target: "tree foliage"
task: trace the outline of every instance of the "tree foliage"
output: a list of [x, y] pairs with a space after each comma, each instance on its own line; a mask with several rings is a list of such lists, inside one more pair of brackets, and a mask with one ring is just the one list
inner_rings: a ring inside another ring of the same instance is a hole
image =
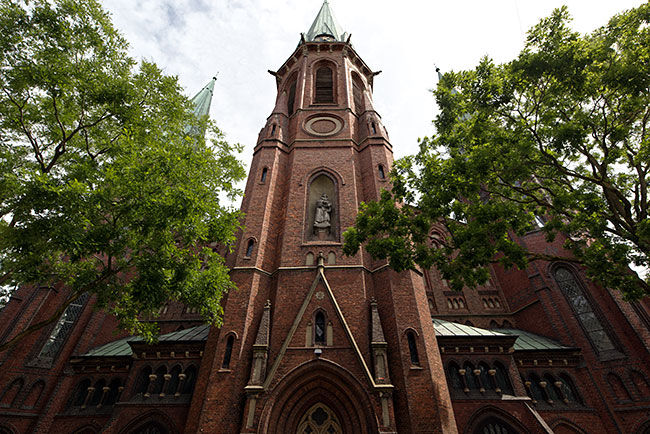
[[[151, 338], [156, 326], [147, 320], [168, 300], [176, 300], [197, 308], [206, 319], [218, 323], [221, 315], [220, 299], [233, 286], [221, 256], [211, 246], [217, 243], [225, 247], [233, 242], [238, 227], [238, 213], [222, 201], [240, 194], [233, 185], [244, 177], [243, 167], [234, 155], [239, 146], [228, 144], [219, 130], [204, 119], [196, 119], [175, 77], [165, 76], [155, 64], [143, 61], [139, 66], [127, 55], [127, 43], [112, 25], [109, 17], [94, 0], [17, 1], [3, 0], [0, 4], [0, 284], [13, 288], [28, 284], [57, 287], [63, 284], [70, 289], [69, 303], [85, 292], [97, 295], [98, 305], [116, 316], [123, 327]], [[209, 142], [202, 135], [186, 135], [192, 129], [208, 132]], [[56, 316], [42, 323], [56, 321]]]
[[[363, 205], [355, 226], [346, 232], [346, 252], [355, 253], [363, 242], [374, 257], [388, 258], [395, 269], [436, 266], [457, 290], [465, 285], [474, 286], [487, 278], [486, 265], [495, 261], [524, 268], [530, 260], [565, 260], [584, 264], [589, 276], [606, 286], [620, 289], [629, 300], [650, 294], [648, 285], [629, 269], [628, 264], [649, 267], [650, 235], [648, 180], [650, 158], [650, 4], [614, 16], [607, 25], [584, 37], [570, 29], [567, 8], [558, 9], [529, 31], [525, 47], [515, 60], [498, 66], [485, 57], [474, 70], [446, 73], [434, 93], [441, 111], [435, 122], [437, 134], [421, 141], [419, 154], [397, 161], [393, 173], [393, 193], [384, 192], [380, 201]], [[564, 240], [564, 249], [549, 252], [528, 250], [518, 238], [534, 228], [541, 219], [547, 240]], [[443, 240], [429, 240], [429, 232], [434, 224], [444, 224], [447, 233]]]

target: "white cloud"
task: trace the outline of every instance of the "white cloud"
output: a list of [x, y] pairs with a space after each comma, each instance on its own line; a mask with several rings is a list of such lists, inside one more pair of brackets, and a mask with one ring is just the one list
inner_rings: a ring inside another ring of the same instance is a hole
[[[417, 138], [433, 133], [431, 122], [435, 115], [435, 104], [428, 90], [436, 86], [434, 62], [443, 70], [472, 68], [485, 54], [500, 63], [514, 58], [523, 46], [524, 32], [557, 7], [566, 3], [574, 19], [573, 28], [584, 33], [605, 24], [611, 15], [644, 3], [638, 0], [620, 0], [616, 2], [577, 0], [546, 0], [542, 2], [529, 0], [465, 0], [452, 2], [375, 0], [329, 0], [342, 28], [352, 34], [354, 48], [372, 69], [384, 71], [375, 81], [374, 103], [390, 133], [396, 157], [417, 152]], [[258, 134], [275, 103], [275, 80], [266, 71], [278, 68], [291, 55], [299, 40], [300, 31], [306, 33], [321, 4], [302, 0], [179, 0], [173, 1], [137, 0], [103, 0], [104, 6], [113, 14], [114, 24], [128, 38], [134, 57], [153, 60], [169, 74], [177, 75], [190, 97], [202, 88], [215, 73], [220, 72], [210, 113], [230, 139], [245, 145], [243, 159], [248, 163]]]

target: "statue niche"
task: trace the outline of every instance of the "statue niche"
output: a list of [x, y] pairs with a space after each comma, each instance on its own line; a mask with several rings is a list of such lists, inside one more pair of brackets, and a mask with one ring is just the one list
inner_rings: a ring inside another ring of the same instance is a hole
[[308, 194], [306, 228], [306, 239], [310, 241], [338, 241], [337, 220], [337, 204], [336, 199], [337, 195], [335, 183], [328, 175], [321, 173], [313, 177], [309, 185]]

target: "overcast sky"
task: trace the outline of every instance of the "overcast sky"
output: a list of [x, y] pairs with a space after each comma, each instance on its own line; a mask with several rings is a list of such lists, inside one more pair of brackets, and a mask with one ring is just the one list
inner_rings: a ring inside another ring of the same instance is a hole
[[[448, 1], [328, 0], [341, 27], [352, 35], [351, 43], [370, 68], [384, 72], [375, 79], [374, 104], [388, 129], [396, 158], [417, 152], [417, 138], [433, 133], [432, 121], [436, 113], [434, 100], [429, 90], [437, 84], [434, 63], [444, 71], [473, 68], [485, 54], [500, 63], [513, 59], [522, 48], [527, 30], [557, 7], [566, 4], [573, 18], [573, 29], [586, 33], [605, 24], [612, 15], [642, 4], [641, 0], [466, 0]], [[301, 33], [308, 30], [323, 0], [102, 0], [103, 6], [112, 13], [114, 23], [131, 44], [131, 54], [138, 59], [154, 60], [168, 74], [177, 75], [188, 96], [193, 97], [218, 71], [218, 78], [210, 114], [230, 140], [246, 146], [241, 158], [248, 166], [258, 133], [274, 106], [276, 93], [275, 80], [266, 70], [277, 70], [296, 48]]]

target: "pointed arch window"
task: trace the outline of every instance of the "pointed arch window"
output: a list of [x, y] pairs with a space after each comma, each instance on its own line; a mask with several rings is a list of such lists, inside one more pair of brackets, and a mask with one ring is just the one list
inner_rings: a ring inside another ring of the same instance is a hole
[[379, 178], [383, 180], [384, 178], [385, 180], [385, 171], [383, 165], [379, 164], [378, 167]]
[[589, 340], [597, 353], [612, 351], [616, 349], [610, 337], [606, 331], [602, 323], [596, 314], [581, 285], [578, 281], [573, 272], [566, 267], [560, 266], [555, 269], [554, 274], [556, 282], [566, 297], [578, 320], [584, 329]]
[[310, 408], [302, 418], [299, 425], [298, 434], [342, 434], [343, 432], [340, 424], [335, 415], [327, 406], [319, 403]]
[[452, 362], [448, 367], [448, 371], [452, 388], [453, 389], [463, 389], [463, 380], [461, 374], [459, 373], [460, 369], [456, 363]]
[[76, 300], [69, 304], [59, 319], [42, 348], [38, 356], [39, 359], [53, 359], [58, 353], [81, 313], [88, 298], [88, 293], [84, 293], [76, 299]]
[[419, 356], [418, 352], [416, 339], [415, 334], [411, 329], [407, 333], [407, 338], [410, 355], [411, 365], [415, 366], [419, 366], [420, 364]]
[[[264, 167], [262, 171], [260, 182], [263, 183], [266, 181], [267, 176], [268, 172], [268, 168], [266, 167]], [[275, 127], [276, 126], [272, 127], [275, 128]]]
[[295, 111], [296, 88], [297, 84], [297, 79], [294, 78], [289, 87], [288, 100], [288, 110], [289, 116], [293, 115]]
[[314, 341], [315, 345], [326, 345], [326, 324], [324, 312], [320, 311], [316, 313], [314, 323]]
[[254, 239], [249, 239], [247, 245], [245, 257], [248, 258], [250, 258], [252, 254], [254, 245], [255, 243]]
[[499, 362], [495, 362], [493, 366], [495, 373], [495, 381], [498, 389], [500, 389], [501, 393], [512, 394], [513, 390], [510, 382], [508, 374], [505, 368]]
[[315, 96], [314, 101], [316, 103], [334, 103], [333, 82], [333, 72], [331, 68], [327, 66], [322, 66], [316, 70]]
[[356, 115], [361, 115], [363, 108], [363, 85], [360, 78], [354, 73], [352, 82], [353, 86], [353, 97], [354, 111]]
[[222, 364], [222, 369], [229, 369], [234, 343], [234, 337], [232, 334], [228, 336], [226, 343], [226, 347], [224, 352], [224, 356]]

